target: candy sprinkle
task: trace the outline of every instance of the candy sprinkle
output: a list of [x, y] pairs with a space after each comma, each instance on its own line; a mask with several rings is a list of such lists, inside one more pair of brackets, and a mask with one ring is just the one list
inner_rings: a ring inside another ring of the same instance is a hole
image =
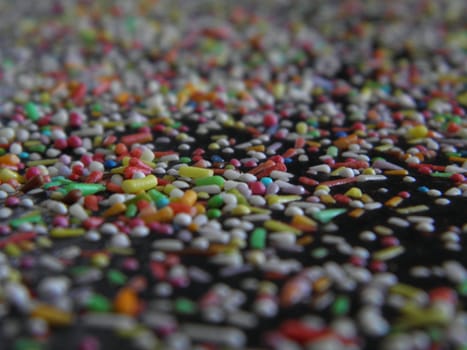
[[466, 0], [329, 1], [323, 0], [218, 1], [214, 0], [64, 1], [0, 1], [0, 349], [156, 350], [161, 349], [364, 349], [467, 349], [467, 210], [467, 71]]

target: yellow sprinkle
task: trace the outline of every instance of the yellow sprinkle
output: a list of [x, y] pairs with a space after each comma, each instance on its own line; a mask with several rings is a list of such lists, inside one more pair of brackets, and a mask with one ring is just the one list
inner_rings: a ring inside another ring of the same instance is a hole
[[121, 213], [125, 211], [126, 209], [126, 205], [123, 203], [119, 202], [114, 204], [103, 213], [102, 215], [105, 217], [113, 216]]
[[220, 145], [216, 143], [212, 143], [208, 145], [208, 149], [211, 150], [218, 150], [220, 149]]
[[276, 220], [266, 220], [264, 223], [264, 227], [272, 231], [280, 232], [283, 231], [287, 232], [288, 231], [297, 234], [301, 233], [302, 231], [294, 227]]
[[304, 122], [298, 122], [296, 126], [296, 132], [301, 135], [306, 134], [308, 127], [306, 123]]
[[12, 243], [8, 243], [4, 248], [5, 253], [10, 256], [13, 257], [19, 257], [22, 253], [20, 248], [16, 244]]
[[54, 158], [52, 159], [45, 159], [29, 161], [26, 163], [27, 167], [37, 166], [42, 165], [52, 165], [58, 162], [59, 160], [58, 158]]
[[406, 297], [411, 298], [415, 298], [420, 295], [426, 293], [422, 290], [414, 287], [413, 286], [401, 283], [397, 283], [390, 288], [390, 292], [392, 293], [399, 294]]
[[235, 215], [247, 215], [251, 213], [251, 209], [247, 206], [242, 204], [240, 204], [232, 210], [232, 214]]
[[370, 203], [374, 202], [373, 198], [366, 194], [363, 194], [361, 198], [362, 202], [365, 203]]
[[266, 214], [266, 215], [271, 213], [271, 211], [267, 209], [255, 207], [250, 207], [251, 213], [252, 214]]
[[139, 192], [148, 190], [155, 187], [157, 184], [157, 179], [154, 175], [150, 174], [151, 175], [148, 175], [144, 178], [140, 179], [136, 179], [124, 180], [122, 184], [122, 188], [124, 192], [129, 193], [137, 193]]
[[214, 173], [212, 169], [208, 169], [204, 168], [189, 166], [179, 167], [179, 175], [184, 177], [195, 178], [199, 178], [204, 177], [213, 176]]
[[393, 234], [393, 230], [388, 227], [380, 225], [376, 225], [374, 228], [374, 231], [380, 235], [387, 236], [391, 235]]
[[372, 168], [366, 168], [363, 172], [364, 175], [375, 175], [376, 173], [374, 169]]
[[408, 171], [405, 169], [396, 169], [392, 170], [388, 170], [384, 171], [385, 176], [386, 175], [399, 176], [404, 176], [408, 175]]
[[[130, 162], [131, 158], [132, 157], [125, 157], [122, 159], [122, 163], [124, 166], [128, 166]], [[151, 168], [155, 168], [156, 166], [156, 164], [150, 161], [148, 161], [141, 159], [142, 162], [146, 165], [150, 166]]]
[[385, 152], [391, 149], [392, 147], [393, 149], [393, 145], [389, 144], [384, 144], [379, 146], [378, 146], [374, 148], [376, 151], [381, 152]]
[[40, 318], [44, 320], [51, 325], [56, 326], [64, 326], [69, 325], [73, 322], [73, 317], [71, 313], [62, 310], [50, 305], [44, 304], [39, 304], [34, 307], [30, 316]]
[[111, 169], [110, 172], [113, 174], [123, 174], [126, 168], [126, 166], [119, 166], [121, 167], [116, 167]]
[[375, 260], [379, 260], [384, 261], [392, 259], [404, 253], [405, 249], [404, 247], [400, 246], [390, 246], [392, 247], [385, 248], [381, 250], [377, 251], [372, 255]]
[[104, 267], [108, 266], [110, 261], [109, 257], [105, 254], [99, 253], [92, 255], [91, 261], [94, 266], [103, 268]]
[[430, 308], [425, 310], [423, 309], [418, 309], [415, 313], [408, 316], [406, 315], [394, 324], [394, 329], [401, 330], [413, 328], [417, 328], [430, 326], [435, 325], [445, 325], [450, 319], [446, 313], [440, 312], [435, 308]]
[[429, 207], [425, 205], [417, 205], [415, 206], [397, 209], [397, 212], [401, 214], [411, 214], [425, 211], [429, 210]]
[[14, 171], [10, 169], [6, 168], [1, 168], [0, 171], [0, 181], [5, 182], [10, 181], [8, 180], [14, 179], [21, 183], [25, 182], [24, 181], [24, 179], [21, 175]]
[[267, 195], [266, 198], [268, 205], [271, 205], [279, 203], [281, 204], [299, 200], [301, 199], [301, 197], [297, 195]]
[[345, 194], [346, 195], [352, 198], [360, 199], [362, 196], [362, 192], [359, 188], [355, 187], [350, 188]]
[[66, 238], [77, 237], [82, 235], [85, 233], [85, 229], [81, 228], [55, 228], [50, 231], [50, 236], [54, 238]]
[[406, 136], [408, 137], [406, 138], [413, 139], [424, 138], [428, 134], [428, 130], [426, 126], [422, 125], [418, 125], [408, 130]]
[[335, 204], [336, 202], [332, 196], [328, 194], [325, 194], [320, 196], [320, 201], [325, 204]]
[[329, 187], [325, 185], [319, 185], [314, 189], [318, 191], [321, 190], [326, 191], [328, 194], [330, 191], [330, 187]]

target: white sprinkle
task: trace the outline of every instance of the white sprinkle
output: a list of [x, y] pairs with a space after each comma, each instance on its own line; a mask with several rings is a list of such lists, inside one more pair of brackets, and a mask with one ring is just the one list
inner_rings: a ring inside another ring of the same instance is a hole
[[175, 216], [173, 221], [174, 223], [175, 224], [180, 226], [185, 227], [191, 224], [192, 220], [191, 216], [189, 214], [185, 213], [180, 213]]
[[141, 225], [134, 227], [131, 231], [131, 235], [137, 237], [144, 237], [148, 236], [150, 232], [149, 228], [143, 225]]
[[69, 209], [70, 215], [71, 215], [82, 221], [86, 220], [89, 216], [85, 209], [78, 203], [74, 203], [76, 204], [71, 205]]
[[462, 192], [459, 188], [455, 187], [453, 187], [451, 188], [445, 192], [445, 195], [448, 196], [458, 196], [462, 194]]
[[434, 189], [430, 189], [427, 193], [428, 195], [433, 197], [437, 197], [441, 196], [441, 191]]
[[163, 251], [179, 251], [183, 249], [183, 244], [181, 241], [174, 239], [161, 239], [153, 242], [152, 247], [155, 249], [159, 249]]
[[378, 202], [371, 202], [369, 203], [365, 203], [364, 208], [367, 210], [373, 210], [378, 209], [382, 207], [382, 203]]
[[10, 208], [5, 207], [0, 209], [0, 219], [5, 219], [11, 216], [13, 212]]
[[445, 198], [439, 198], [435, 200], [435, 203], [439, 205], [447, 205], [451, 203], [449, 199]]
[[388, 219], [388, 223], [399, 227], [409, 227], [410, 225], [410, 223], [408, 221], [398, 217], [392, 217]]
[[100, 232], [104, 234], [113, 235], [117, 234], [118, 233], [118, 229], [114, 224], [110, 223], [104, 223], [100, 228]]

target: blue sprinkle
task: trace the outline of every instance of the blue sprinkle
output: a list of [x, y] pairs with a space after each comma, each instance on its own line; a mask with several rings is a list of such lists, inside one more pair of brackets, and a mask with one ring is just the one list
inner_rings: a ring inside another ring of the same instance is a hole
[[27, 152], [22, 152], [19, 154], [19, 158], [24, 159], [25, 159], [29, 158], [30, 154]]
[[118, 166], [118, 164], [115, 160], [109, 159], [104, 162], [104, 166], [106, 169], [110, 169], [114, 168]]
[[294, 160], [291, 158], [285, 158], [284, 161], [284, 163], [288, 164], [292, 162]]
[[417, 190], [423, 193], [427, 193], [429, 190], [429, 188], [425, 186], [419, 186]]
[[225, 160], [221, 157], [217, 155], [213, 155], [211, 158], [211, 161], [215, 163], [225, 162], [223, 161]]
[[273, 182], [272, 178], [268, 177], [262, 177], [260, 181], [267, 187]]
[[165, 196], [158, 199], [157, 198], [156, 204], [155, 202], [157, 208], [160, 209], [167, 206], [170, 202], [170, 200]]
[[343, 131], [338, 131], [340, 132], [336, 132], [335, 136], [339, 138], [344, 137], [346, 137], [348, 134], [347, 133]]

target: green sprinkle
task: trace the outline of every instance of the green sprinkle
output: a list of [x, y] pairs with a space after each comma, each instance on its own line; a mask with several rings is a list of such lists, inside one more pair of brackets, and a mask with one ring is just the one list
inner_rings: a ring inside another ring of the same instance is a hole
[[263, 228], [256, 228], [252, 233], [250, 237], [250, 244], [251, 248], [256, 249], [262, 249], [265, 247], [266, 237], [267, 231]]
[[109, 300], [103, 296], [98, 294], [93, 294], [87, 301], [86, 306], [88, 310], [102, 312], [110, 311], [111, 309], [111, 304]]
[[326, 154], [332, 157], [337, 157], [338, 153], [338, 148], [334, 146], [330, 146], [327, 150]]
[[114, 269], [110, 269], [107, 273], [107, 277], [108, 279], [112, 284], [121, 285], [125, 284], [127, 280], [127, 278], [123, 273], [119, 271]]
[[175, 309], [178, 313], [185, 314], [193, 314], [196, 310], [196, 306], [191, 300], [184, 298], [180, 298], [175, 301]]
[[334, 218], [340, 215], [345, 212], [346, 212], [346, 209], [341, 208], [338, 208], [334, 209], [329, 209], [320, 211], [313, 214], [313, 218], [319, 221], [324, 224], [329, 222]]
[[39, 211], [34, 211], [36, 212], [33, 212], [10, 221], [10, 225], [13, 229], [17, 229], [20, 226], [25, 223], [41, 223], [43, 222], [41, 214]]
[[319, 259], [326, 257], [328, 254], [328, 250], [325, 248], [316, 248], [311, 252], [311, 256], [314, 258]]
[[39, 144], [37, 145], [33, 145], [29, 147], [27, 147], [28, 151], [33, 152], [40, 153], [44, 153], [46, 151], [47, 147], [45, 145]]
[[135, 216], [138, 210], [136, 205], [132, 203], [129, 206], [128, 204], [125, 214], [125, 216], [131, 218]]
[[155, 189], [150, 189], [152, 190], [148, 191], [148, 194], [151, 199], [156, 205], [157, 208], [159, 209], [164, 207], [168, 205], [170, 202], [169, 198], [164, 194], [160, 192]]
[[433, 177], [448, 178], [452, 176], [453, 175], [452, 173], [444, 172], [436, 172], [438, 171], [434, 172], [430, 175]]
[[187, 157], [180, 157], [180, 161], [181, 163], [185, 163], [186, 164], [191, 163], [192, 159], [191, 161], [191, 158]]
[[224, 201], [221, 195], [217, 194], [218, 195], [215, 195], [208, 200], [207, 204], [209, 208], [217, 208], [221, 207], [224, 203]]
[[76, 189], [81, 191], [83, 196], [94, 194], [98, 192], [104, 191], [107, 188], [103, 185], [99, 184], [78, 183], [77, 183], [73, 183], [66, 185], [65, 188], [66, 193], [70, 193], [69, 192]]
[[222, 177], [217, 175], [213, 176], [209, 176], [195, 179], [195, 185], [198, 186], [216, 185], [221, 187], [224, 185], [225, 181], [226, 180]]
[[333, 314], [337, 316], [341, 316], [346, 314], [349, 310], [350, 305], [348, 297], [344, 296], [338, 296], [333, 304], [331, 308]]
[[467, 295], [467, 280], [464, 280], [466, 281], [461, 282], [457, 288], [458, 291], [460, 295], [465, 296]]
[[221, 210], [214, 208], [207, 210], [207, 215], [209, 219], [212, 219], [219, 218], [222, 214]]
[[38, 109], [35, 103], [31, 102], [27, 102], [24, 106], [25, 113], [28, 118], [34, 121], [36, 121], [40, 118], [40, 114]]
[[43, 344], [39, 343], [39, 342], [32, 339], [30, 339], [23, 338], [15, 341], [13, 348], [13, 350], [40, 350], [44, 349]]

